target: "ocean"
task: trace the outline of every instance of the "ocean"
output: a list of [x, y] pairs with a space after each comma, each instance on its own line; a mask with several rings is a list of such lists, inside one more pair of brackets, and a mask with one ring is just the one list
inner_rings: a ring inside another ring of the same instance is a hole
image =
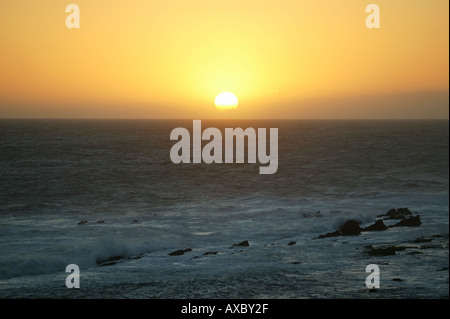
[[[173, 164], [169, 151], [176, 141], [169, 140], [173, 128], [182, 127], [192, 130], [193, 120], [0, 120], [0, 298], [84, 298], [223, 299], [396, 298], [449, 298], [449, 121], [442, 120], [202, 120], [202, 128], [215, 127], [223, 132], [225, 128], [278, 128], [278, 171], [270, 175], [259, 174], [260, 163], [206, 164]], [[390, 227], [381, 231], [364, 230], [379, 219], [387, 226], [393, 226], [398, 220], [379, 217], [390, 209], [406, 208], [422, 222], [417, 227]], [[357, 221], [362, 230], [359, 235], [317, 238], [338, 230], [349, 220]], [[74, 263], [80, 268], [80, 289], [66, 287], [66, 267]], [[379, 267], [379, 288], [369, 289], [366, 285], [366, 267], [373, 264]]]

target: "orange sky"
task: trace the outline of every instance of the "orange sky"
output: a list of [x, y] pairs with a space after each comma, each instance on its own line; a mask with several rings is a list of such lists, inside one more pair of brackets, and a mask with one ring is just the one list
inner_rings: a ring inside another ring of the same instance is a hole
[[[445, 0], [375, 0], [371, 2], [356, 0], [337, 1], [267, 0], [152, 0], [106, 1], [16, 0], [0, 2], [0, 117], [51, 118], [340, 118], [448, 118], [449, 36], [449, 2]], [[218, 111], [214, 106], [215, 96], [224, 91], [233, 92], [239, 99], [239, 107], [232, 111]], [[371, 3], [379, 5], [381, 12], [381, 29], [367, 29], [365, 7]], [[80, 8], [80, 29], [66, 29], [66, 5], [76, 3]]]

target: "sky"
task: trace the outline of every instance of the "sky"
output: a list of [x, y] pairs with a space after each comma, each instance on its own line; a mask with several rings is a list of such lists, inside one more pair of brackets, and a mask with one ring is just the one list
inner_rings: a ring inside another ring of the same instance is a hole
[[[120, 1], [94, 0], [1, 0], [0, 8], [0, 118], [253, 118], [306, 119], [449, 119], [449, 2], [445, 0], [348, 0], [344, 1], [326, 0], [125, 0]], [[215, 108], [214, 99], [220, 92], [233, 92], [239, 100], [238, 108], [224, 111]], [[373, 3], [380, 7], [380, 28], [366, 28], [366, 6]], [[77, 4], [80, 10], [80, 28], [66, 28], [66, 5]]]

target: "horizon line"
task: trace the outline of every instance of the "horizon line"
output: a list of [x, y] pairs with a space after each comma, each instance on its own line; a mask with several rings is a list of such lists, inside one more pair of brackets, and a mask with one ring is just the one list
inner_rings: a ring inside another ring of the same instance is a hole
[[449, 121], [449, 118], [226, 118], [198, 118], [194, 117], [190, 118], [121, 118], [106, 118], [98, 117], [80, 118], [58, 117], [32, 117], [28, 118], [24, 117], [6, 117], [4, 118], [0, 117], [0, 120], [79, 120], [123, 120], [127, 121], [136, 120], [159, 120], [163, 121], [178, 120], [182, 121], [193, 120], [218, 121], [218, 120], [229, 121], [235, 120], [238, 121], [250, 120], [259, 121], [294, 121], [298, 120], [313, 121]]

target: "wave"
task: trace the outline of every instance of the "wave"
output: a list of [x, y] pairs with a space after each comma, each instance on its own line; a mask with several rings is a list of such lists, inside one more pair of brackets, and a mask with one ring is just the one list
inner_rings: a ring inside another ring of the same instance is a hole
[[100, 238], [81, 247], [66, 247], [59, 252], [45, 255], [40, 254], [15, 256], [11, 254], [0, 261], [0, 280], [8, 279], [22, 276], [48, 274], [61, 272], [64, 273], [67, 265], [72, 264], [76, 264], [82, 269], [94, 267], [114, 257], [128, 258], [145, 254], [154, 251], [155, 247], [151, 243], [143, 241], [134, 243], [127, 240], [121, 240], [110, 238]]

